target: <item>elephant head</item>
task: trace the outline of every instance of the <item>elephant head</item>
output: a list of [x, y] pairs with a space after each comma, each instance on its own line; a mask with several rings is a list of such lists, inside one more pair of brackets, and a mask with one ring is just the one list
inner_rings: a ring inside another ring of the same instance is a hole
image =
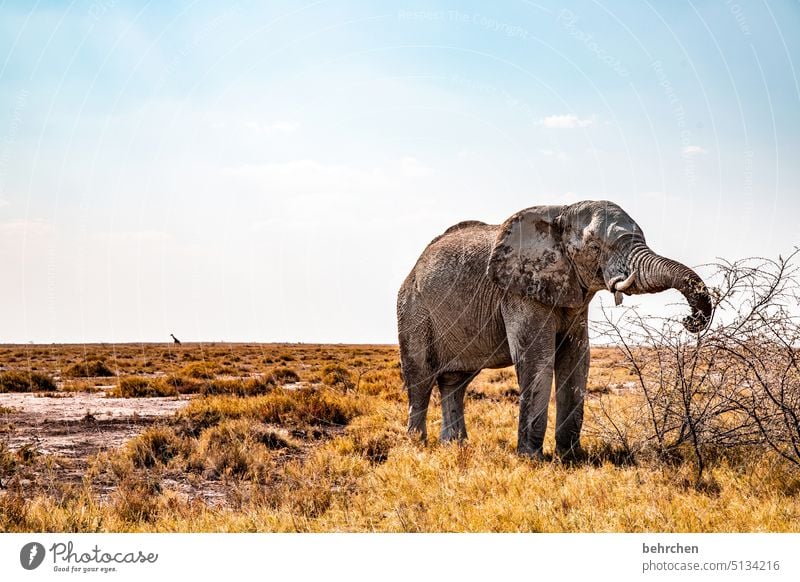
[[691, 313], [683, 322], [686, 329], [695, 333], [703, 330], [711, 320], [712, 302], [704, 282], [693, 270], [678, 262], [658, 255], [647, 246], [643, 232], [633, 219], [616, 204], [606, 201], [586, 201], [567, 206], [538, 206], [523, 210], [509, 218], [502, 226], [493, 247], [488, 267], [488, 276], [500, 287], [554, 306], [576, 308], [586, 304], [597, 291], [607, 289], [614, 294], [617, 305], [622, 301], [622, 294], [654, 293], [673, 288], [681, 292], [691, 307]]

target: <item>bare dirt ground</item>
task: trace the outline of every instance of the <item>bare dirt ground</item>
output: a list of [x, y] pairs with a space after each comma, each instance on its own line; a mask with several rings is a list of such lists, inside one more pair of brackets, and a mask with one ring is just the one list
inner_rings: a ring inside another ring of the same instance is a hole
[[0, 394], [0, 407], [12, 410], [2, 415], [0, 428], [6, 437], [7, 446], [14, 450], [29, 444], [34, 444], [39, 452], [74, 459], [85, 458], [99, 451], [119, 446], [159, 418], [170, 415], [188, 404], [189, 397], [128, 399], [106, 397], [104, 392], [91, 393], [77, 393], [55, 397], [21, 393]]
[[99, 452], [118, 448], [159, 419], [170, 415], [187, 405], [190, 397], [125, 399], [106, 397], [104, 392], [89, 393], [60, 393], [56, 396], [44, 396], [32, 393], [16, 393], [0, 394], [0, 410], [5, 411], [0, 417], [0, 436], [10, 450], [15, 451], [25, 448], [38, 454], [49, 455], [56, 461], [52, 465], [50, 478], [65, 482], [80, 482], [86, 469], [88, 459]]

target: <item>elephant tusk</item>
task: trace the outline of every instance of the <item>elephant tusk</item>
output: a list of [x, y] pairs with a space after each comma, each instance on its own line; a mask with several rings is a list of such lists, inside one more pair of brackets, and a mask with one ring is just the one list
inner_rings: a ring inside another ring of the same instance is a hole
[[636, 271], [633, 271], [627, 278], [622, 281], [615, 283], [614, 288], [615, 292], [623, 292], [632, 286], [635, 280], [636, 276]]
[[622, 304], [623, 300], [623, 295], [620, 291], [615, 291], [614, 294], [615, 306], [618, 306]]
[[620, 276], [615, 276], [608, 281], [607, 286], [608, 289], [612, 294], [615, 290], [616, 284], [624, 279], [624, 277]]

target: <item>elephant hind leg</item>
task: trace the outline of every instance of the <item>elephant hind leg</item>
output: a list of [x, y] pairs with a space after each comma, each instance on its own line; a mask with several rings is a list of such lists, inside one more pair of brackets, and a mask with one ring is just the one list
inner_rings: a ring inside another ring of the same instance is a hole
[[467, 439], [467, 434], [464, 415], [464, 401], [467, 386], [477, 374], [476, 372], [446, 372], [438, 376], [437, 381], [441, 395], [442, 417], [442, 424], [440, 440], [444, 442], [456, 440], [460, 441]]
[[436, 376], [430, 352], [431, 347], [425, 338], [411, 337], [401, 334], [400, 341], [401, 372], [409, 403], [408, 433], [411, 437], [425, 442], [427, 438], [427, 428], [426, 423], [428, 407]]
[[424, 373], [410, 380], [405, 380], [409, 403], [408, 434], [413, 438], [417, 438], [424, 442], [427, 440], [427, 413], [434, 382], [434, 377], [432, 373]]

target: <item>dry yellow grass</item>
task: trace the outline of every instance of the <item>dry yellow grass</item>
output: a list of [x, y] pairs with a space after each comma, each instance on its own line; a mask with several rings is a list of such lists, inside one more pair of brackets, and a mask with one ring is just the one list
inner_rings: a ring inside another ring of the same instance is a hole
[[[643, 459], [636, 465], [623, 463], [611, 443], [601, 436], [600, 396], [591, 393], [587, 403], [584, 443], [592, 460], [570, 466], [557, 460], [534, 463], [516, 456], [517, 388], [510, 370], [486, 370], [473, 382], [467, 404], [468, 444], [440, 445], [435, 437], [425, 446], [409, 442], [404, 435], [405, 409], [395, 347], [380, 346], [188, 346], [169, 350], [151, 345], [121, 360], [125, 375], [131, 375], [147, 361], [159, 372], [177, 374], [189, 361], [212, 362], [215, 369], [236, 367], [241, 375], [266, 374], [274, 367], [287, 366], [297, 373], [303, 388], [273, 388], [268, 394], [250, 397], [198, 396], [174, 418], [141, 433], [120, 450], [105, 452], [91, 459], [83, 482], [47, 486], [47, 472], [57, 461], [0, 448], [6, 491], [0, 494], [0, 531], [512, 531], [562, 532], [721, 531], [800, 531], [800, 475], [772, 455], [744, 450], [719, 455], [712, 462], [700, 487], [695, 486], [692, 463], [678, 459], [673, 463]], [[638, 391], [624, 387], [631, 378], [614, 349], [596, 349], [589, 384], [604, 395], [602, 403], [624, 426], [637, 406]], [[351, 383], [323, 382], [333, 363], [349, 370]], [[36, 475], [37, 493], [30, 496], [14, 478]], [[441, 419], [434, 396], [429, 419], [431, 434], [436, 434]], [[553, 452], [553, 405], [545, 450]], [[60, 360], [51, 353], [39, 368], [56, 374], [47, 361]], [[125, 346], [115, 348], [120, 355], [128, 353]], [[111, 361], [98, 346], [94, 351]], [[217, 496], [200, 495], [211, 489]]]

